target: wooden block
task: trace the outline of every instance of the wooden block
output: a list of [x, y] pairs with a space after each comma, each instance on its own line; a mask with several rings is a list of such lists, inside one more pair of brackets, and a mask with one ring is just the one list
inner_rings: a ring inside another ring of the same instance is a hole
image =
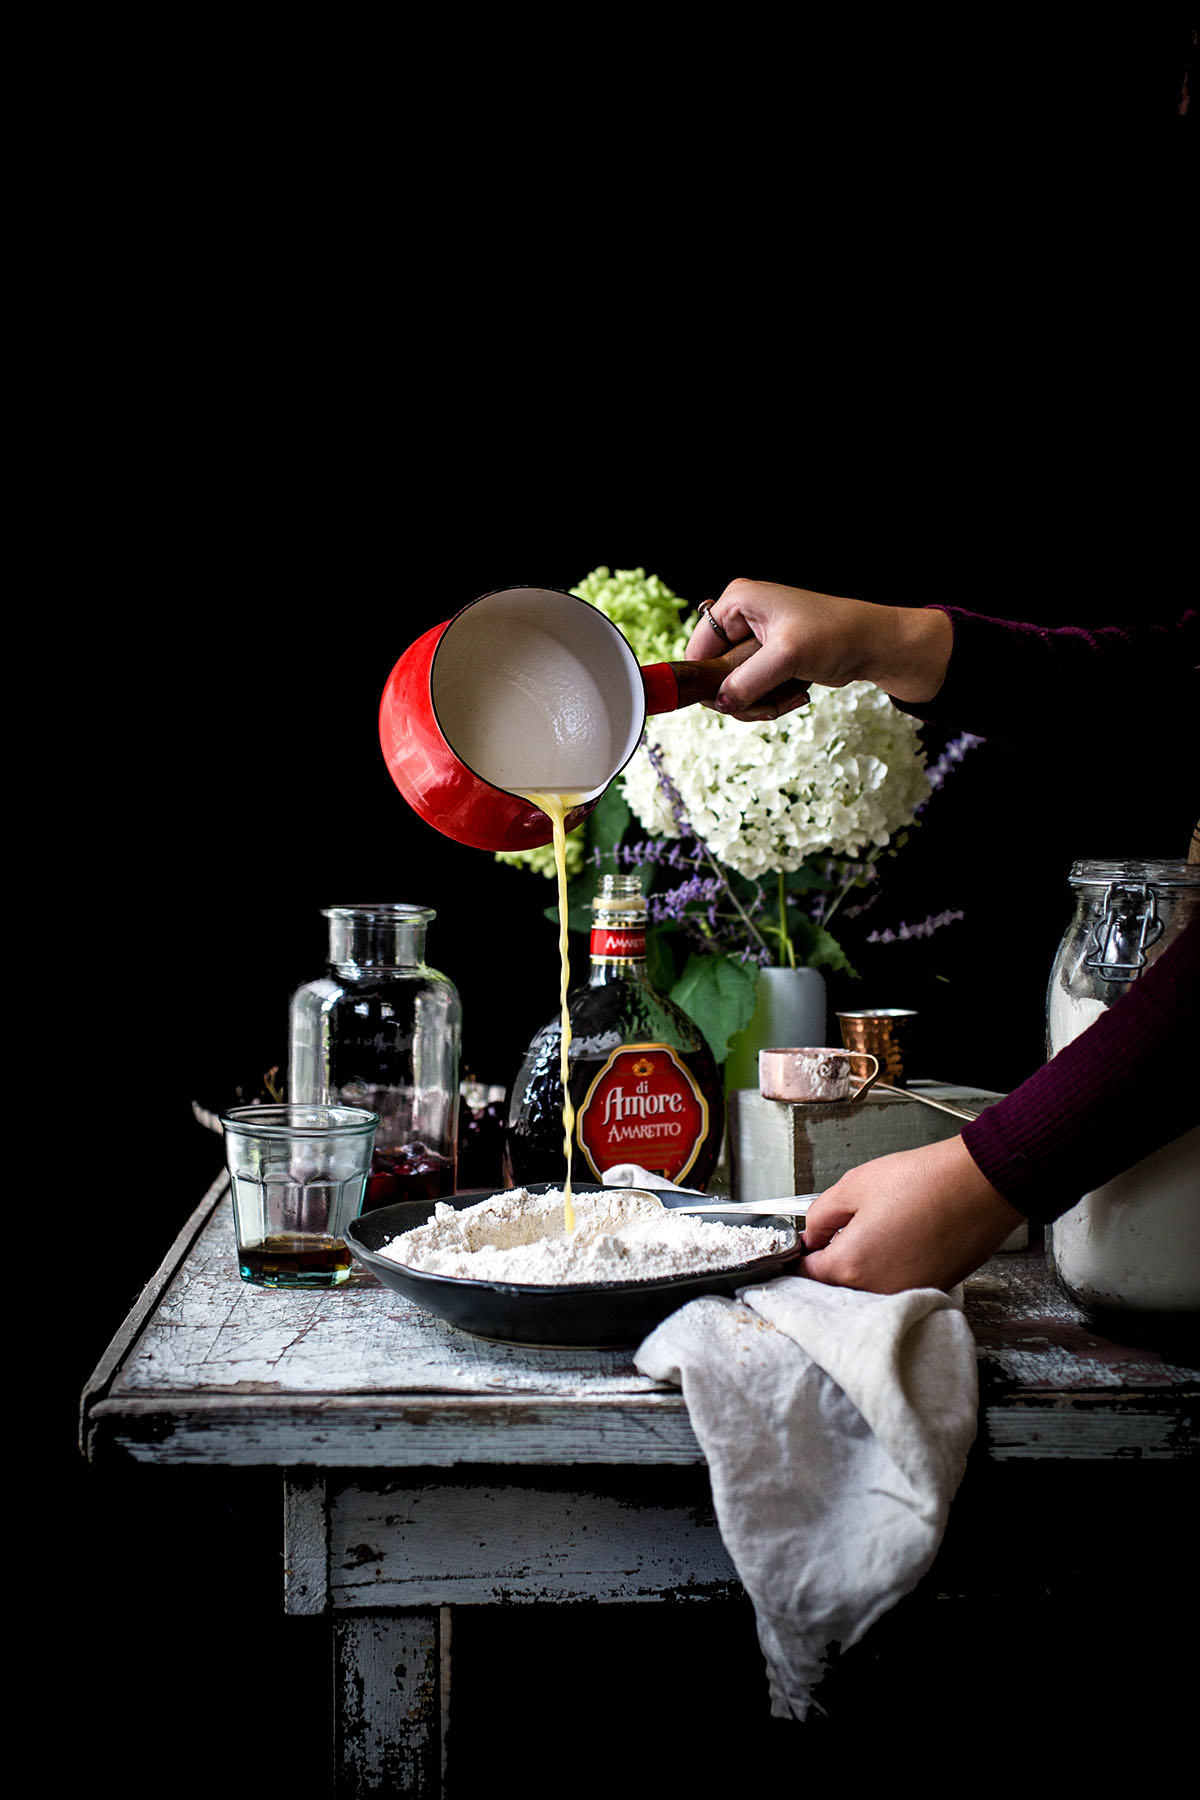
[[[732, 1196], [739, 1202], [821, 1192], [858, 1165], [897, 1151], [939, 1142], [957, 1135], [964, 1121], [921, 1104], [869, 1092], [861, 1102], [792, 1104], [767, 1100], [754, 1089], [741, 1089], [730, 1094], [728, 1138]], [[996, 1092], [929, 1082], [914, 1084], [917, 1092], [978, 1112], [1002, 1097]], [[1002, 1248], [1023, 1248], [1029, 1235], [1022, 1226]]]

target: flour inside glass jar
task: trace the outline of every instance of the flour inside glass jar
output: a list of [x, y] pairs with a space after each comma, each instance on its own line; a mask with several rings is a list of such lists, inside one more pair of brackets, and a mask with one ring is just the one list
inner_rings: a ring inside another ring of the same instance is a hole
[[735, 1226], [666, 1209], [644, 1191], [619, 1189], [575, 1195], [573, 1230], [566, 1229], [562, 1191], [534, 1195], [518, 1187], [460, 1210], [440, 1202], [429, 1221], [381, 1246], [379, 1254], [411, 1268], [442, 1276], [535, 1286], [606, 1282], [631, 1282], [732, 1268], [791, 1247], [792, 1233], [770, 1226]]

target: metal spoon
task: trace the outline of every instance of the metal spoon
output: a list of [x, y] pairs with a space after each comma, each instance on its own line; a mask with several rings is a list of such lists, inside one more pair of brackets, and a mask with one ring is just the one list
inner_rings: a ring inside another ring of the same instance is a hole
[[802, 1219], [806, 1216], [809, 1205], [820, 1196], [816, 1194], [793, 1195], [780, 1198], [737, 1202], [732, 1200], [697, 1199], [695, 1204], [689, 1199], [676, 1206], [667, 1207], [657, 1192], [652, 1190], [632, 1189], [631, 1191], [656, 1200], [668, 1211], [707, 1214], [726, 1214], [754, 1216], [766, 1216], [777, 1215]]

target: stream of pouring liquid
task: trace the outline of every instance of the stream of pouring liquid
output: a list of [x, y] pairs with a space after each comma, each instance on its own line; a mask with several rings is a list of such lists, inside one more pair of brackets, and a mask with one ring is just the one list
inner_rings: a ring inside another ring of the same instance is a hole
[[568, 1234], [573, 1233], [575, 1218], [572, 1195], [572, 1146], [575, 1118], [574, 1108], [570, 1098], [568, 1056], [571, 1034], [568, 1001], [569, 982], [565, 819], [572, 809], [582, 803], [583, 795], [572, 791], [541, 790], [521, 792], [521, 796], [544, 813], [551, 820], [557, 877], [559, 920], [561, 1038], [560, 1065], [563, 1094], [563, 1120], [566, 1175], [564, 1186], [564, 1224]]

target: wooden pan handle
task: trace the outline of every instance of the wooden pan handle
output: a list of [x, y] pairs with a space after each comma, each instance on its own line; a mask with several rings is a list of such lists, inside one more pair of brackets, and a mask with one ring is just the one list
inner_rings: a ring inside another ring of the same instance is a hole
[[[680, 707], [712, 701], [729, 674], [756, 653], [760, 647], [757, 640], [751, 637], [736, 645], [722, 657], [654, 665], [642, 671], [647, 691], [648, 707], [652, 713], [665, 712]], [[793, 679], [783, 684], [769, 696], [764, 696], [764, 703], [807, 696], [807, 684]]]

